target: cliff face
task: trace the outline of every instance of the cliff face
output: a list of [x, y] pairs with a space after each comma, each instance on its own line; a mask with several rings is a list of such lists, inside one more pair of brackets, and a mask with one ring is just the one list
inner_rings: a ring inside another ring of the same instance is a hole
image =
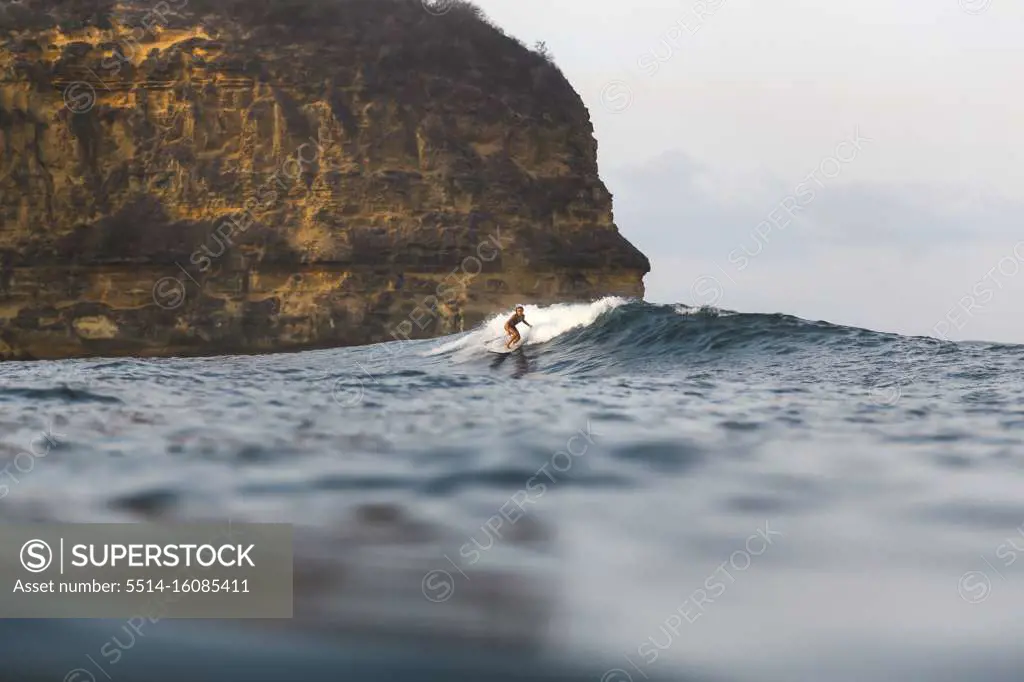
[[556, 67], [449, 0], [423, 5], [418, 0], [164, 1], [23, 0], [0, 5], [0, 358], [244, 353], [355, 344], [456, 332], [515, 304], [591, 299], [607, 293], [641, 297], [649, 261], [621, 236], [613, 223], [611, 197], [598, 175], [592, 127], [584, 104]]

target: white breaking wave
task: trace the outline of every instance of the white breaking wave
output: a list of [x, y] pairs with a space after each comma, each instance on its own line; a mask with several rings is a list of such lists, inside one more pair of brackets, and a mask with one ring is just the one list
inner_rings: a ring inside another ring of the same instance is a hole
[[[524, 340], [523, 345], [535, 345], [547, 342], [571, 330], [588, 326], [604, 313], [627, 303], [629, 299], [618, 297], [606, 297], [590, 303], [576, 303], [556, 304], [545, 307], [524, 304], [525, 319], [532, 327], [521, 325], [517, 326]], [[514, 310], [510, 308], [490, 317], [479, 327], [426, 353], [426, 355], [435, 355], [455, 351], [483, 351], [487, 343], [506, 338], [503, 328], [507, 319], [513, 314]]]

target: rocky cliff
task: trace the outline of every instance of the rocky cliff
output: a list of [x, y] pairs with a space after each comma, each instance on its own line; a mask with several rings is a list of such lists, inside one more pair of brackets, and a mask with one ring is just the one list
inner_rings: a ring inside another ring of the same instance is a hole
[[246, 353], [355, 344], [454, 332], [519, 302], [542, 303], [615, 294], [641, 297], [648, 260], [621, 236], [613, 222], [611, 196], [598, 176], [595, 139], [586, 107], [555, 65], [494, 28], [459, 0], [128, 0], [0, 0], [0, 358]]

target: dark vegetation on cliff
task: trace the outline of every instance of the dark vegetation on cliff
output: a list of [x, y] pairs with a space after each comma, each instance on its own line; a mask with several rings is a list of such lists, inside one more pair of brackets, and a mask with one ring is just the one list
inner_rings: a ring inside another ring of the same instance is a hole
[[[387, 338], [388, 329], [438, 289], [437, 280], [475, 254], [489, 235], [501, 234], [502, 251], [455, 293], [430, 303], [429, 323], [412, 331], [416, 337], [451, 332], [512, 301], [584, 299], [612, 293], [641, 296], [648, 260], [620, 235], [612, 220], [610, 195], [598, 176], [594, 134], [586, 107], [542, 46], [533, 52], [492, 25], [468, 2], [409, 0], [190, 0], [142, 1], [23, 0], [0, 10], [0, 304], [8, 311], [0, 349], [32, 346], [31, 354], [222, 352], [367, 342]], [[173, 306], [160, 305], [155, 284], [176, 276], [181, 292]]]
[[[508, 35], [487, 17], [483, 10], [468, 0], [166, 0], [162, 3], [158, 0], [146, 6], [138, 5], [134, 13], [160, 14], [160, 24], [169, 27], [187, 25], [199, 15], [216, 12], [234, 17], [254, 28], [267, 28], [274, 26], [328, 28], [340, 21], [355, 22], [368, 28], [392, 21], [381, 22], [382, 16], [392, 16], [411, 3], [419, 4], [426, 14], [435, 17], [432, 28], [436, 34], [442, 35], [452, 30], [464, 31], [468, 26], [479, 32], [482, 26], [488, 28], [491, 41], [497, 34], [527, 50], [521, 41]], [[114, 28], [117, 7], [124, 4], [116, 0], [6, 0], [0, 3], [0, 30], [10, 34], [56, 27], [66, 31], [94, 27], [106, 30]], [[553, 58], [543, 43], [538, 43], [532, 51], [556, 69]], [[381, 36], [401, 37], [394, 33], [395, 25], [381, 32]]]

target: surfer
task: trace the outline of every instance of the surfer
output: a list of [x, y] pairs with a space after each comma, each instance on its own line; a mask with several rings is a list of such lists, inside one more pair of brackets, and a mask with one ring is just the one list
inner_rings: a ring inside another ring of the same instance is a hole
[[505, 332], [510, 336], [505, 348], [509, 349], [520, 341], [521, 337], [515, 326], [521, 322], [532, 328], [532, 326], [525, 319], [524, 309], [522, 305], [518, 305], [515, 309], [515, 313], [508, 319], [504, 326]]

